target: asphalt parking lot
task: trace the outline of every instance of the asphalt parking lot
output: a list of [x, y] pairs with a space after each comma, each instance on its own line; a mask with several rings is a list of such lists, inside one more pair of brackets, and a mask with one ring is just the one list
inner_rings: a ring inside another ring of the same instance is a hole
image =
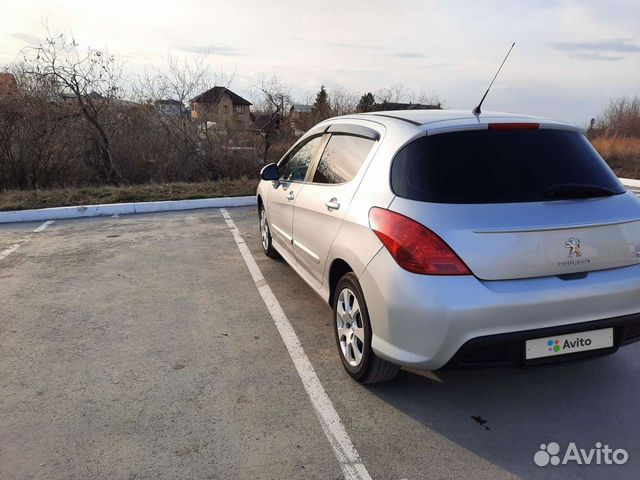
[[[122, 478], [324, 479], [343, 479], [344, 467], [337, 458], [325, 428], [246, 265], [227, 223], [218, 210], [57, 221], [34, 233], [41, 223], [0, 225], [0, 479]], [[426, 372], [404, 371], [390, 383], [361, 387], [343, 372], [333, 339], [330, 310], [285, 263], [267, 258], [261, 251], [255, 208], [227, 209], [294, 331], [371, 479], [626, 478], [640, 478], [640, 411], [636, 402], [640, 394], [640, 344], [625, 347], [613, 356], [549, 368]], [[550, 442], [590, 449], [598, 442], [628, 451], [626, 465], [564, 465], [539, 467], [532, 461], [541, 444]]]

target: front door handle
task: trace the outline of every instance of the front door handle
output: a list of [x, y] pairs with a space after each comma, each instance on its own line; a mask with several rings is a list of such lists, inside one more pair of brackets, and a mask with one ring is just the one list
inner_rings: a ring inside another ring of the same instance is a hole
[[287, 199], [290, 200], [294, 200], [295, 196], [295, 195], [293, 191], [290, 191], [286, 196]]
[[340, 204], [335, 197], [330, 200], [326, 202], [325, 201], [325, 206], [326, 206], [328, 210], [337, 210], [340, 208]]

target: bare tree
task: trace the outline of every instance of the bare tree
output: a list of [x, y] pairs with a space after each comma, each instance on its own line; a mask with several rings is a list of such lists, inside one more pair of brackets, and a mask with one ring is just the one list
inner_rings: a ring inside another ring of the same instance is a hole
[[196, 56], [188, 60], [168, 55], [166, 68], [147, 72], [135, 82], [134, 87], [136, 98], [141, 102], [150, 103], [157, 118], [159, 127], [168, 141], [167, 147], [172, 149], [182, 164], [189, 163], [198, 152], [198, 126], [191, 121], [190, 117], [189, 100], [206, 89], [208, 85], [208, 68], [205, 56]]
[[412, 102], [417, 103], [423, 105], [430, 105], [439, 107], [443, 109], [443, 102], [437, 94], [429, 94], [424, 92], [420, 92], [413, 97]]
[[275, 75], [261, 81], [260, 85], [256, 87], [263, 97], [259, 107], [262, 110], [265, 120], [260, 132], [263, 138], [263, 162], [267, 161], [270, 149], [276, 137], [279, 130], [285, 126], [284, 124], [287, 112], [291, 104], [291, 87], [286, 85]]
[[404, 86], [400, 84], [395, 84], [388, 87], [381, 88], [375, 93], [376, 101], [379, 103], [396, 103], [405, 101], [411, 94], [409, 90]]
[[411, 89], [399, 84], [395, 84], [391, 86], [379, 89], [375, 95], [376, 101], [379, 103], [412, 103], [424, 105], [430, 105], [441, 106], [442, 103], [438, 96], [434, 94], [429, 94], [422, 90], [417, 93]]
[[330, 104], [332, 109], [332, 115], [336, 116], [354, 113], [358, 104], [359, 98], [357, 94], [342, 87], [338, 87], [330, 90], [329, 95]]
[[172, 99], [177, 100], [186, 105], [191, 98], [206, 88], [208, 82], [209, 70], [206, 56], [195, 56], [190, 59], [181, 59], [170, 54], [168, 55], [166, 69], [157, 69], [151, 74], [147, 73], [138, 81], [139, 93], [149, 96], [150, 100]]
[[98, 169], [106, 183], [120, 183], [121, 176], [111, 152], [111, 142], [108, 134], [106, 114], [116, 97], [122, 75], [121, 67], [114, 57], [107, 52], [89, 47], [82, 49], [73, 37], [62, 34], [51, 34], [47, 29], [44, 41], [38, 46], [26, 47], [24, 56], [25, 74], [34, 78], [35, 83], [48, 85], [52, 91], [61, 96], [67, 96], [74, 101], [93, 134], [98, 156]]

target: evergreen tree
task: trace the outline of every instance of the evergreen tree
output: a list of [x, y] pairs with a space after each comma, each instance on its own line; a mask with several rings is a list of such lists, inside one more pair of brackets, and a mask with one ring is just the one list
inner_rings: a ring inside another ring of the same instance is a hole
[[367, 112], [372, 111], [373, 107], [375, 103], [375, 99], [372, 93], [368, 92], [369, 93], [363, 94], [355, 110], [360, 113], [363, 112]]
[[317, 94], [313, 107], [313, 112], [320, 116], [321, 118], [325, 118], [329, 116], [330, 112], [330, 105], [327, 91], [322, 84], [321, 87]]

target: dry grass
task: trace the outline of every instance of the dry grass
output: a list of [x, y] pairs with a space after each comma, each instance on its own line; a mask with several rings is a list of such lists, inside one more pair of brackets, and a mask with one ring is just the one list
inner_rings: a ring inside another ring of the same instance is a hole
[[592, 143], [601, 155], [618, 176], [629, 178], [640, 178], [640, 137], [619, 137], [612, 136], [608, 137], [600, 137], [592, 139]]
[[15, 190], [0, 192], [0, 211], [5, 211], [65, 206], [152, 201], [194, 199], [203, 198], [233, 196], [255, 195], [258, 180], [244, 177], [238, 180], [224, 180], [212, 182], [153, 184], [116, 187], [108, 186], [25, 191]]

